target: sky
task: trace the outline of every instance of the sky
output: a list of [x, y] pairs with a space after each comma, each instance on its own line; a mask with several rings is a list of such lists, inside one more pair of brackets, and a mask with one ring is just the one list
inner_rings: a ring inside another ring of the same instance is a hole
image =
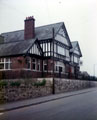
[[71, 41], [78, 41], [82, 52], [83, 57], [80, 59], [83, 61], [83, 65], [81, 67], [81, 71], [87, 71], [90, 75], [94, 75], [94, 70], [97, 77], [97, 57], [96, 53], [97, 49], [97, 13], [96, 15], [97, 7], [97, 0], [0, 0], [0, 34], [6, 32], [7, 32], [24, 29], [24, 21], [27, 16], [34, 16], [35, 20], [35, 26], [40, 26], [48, 24], [60, 22], [64, 22], [69, 35]]

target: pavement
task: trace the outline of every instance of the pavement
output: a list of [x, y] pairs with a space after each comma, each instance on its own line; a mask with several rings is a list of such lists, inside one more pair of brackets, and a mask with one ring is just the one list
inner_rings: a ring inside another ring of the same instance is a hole
[[33, 99], [29, 99], [21, 101], [13, 102], [0, 105], [0, 112], [5, 112], [14, 110], [22, 108], [31, 106], [40, 104], [52, 101], [64, 98], [77, 95], [86, 93], [90, 92], [95, 91], [95, 89], [97, 90], [97, 88], [89, 88], [88, 89], [78, 90], [79, 91], [68, 92], [57, 94], [47, 96], [35, 98]]

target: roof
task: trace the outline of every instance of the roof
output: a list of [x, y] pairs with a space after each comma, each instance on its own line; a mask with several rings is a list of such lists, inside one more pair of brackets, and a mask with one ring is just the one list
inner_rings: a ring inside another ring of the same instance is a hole
[[26, 54], [31, 46], [33, 45], [36, 40], [37, 39], [31, 39], [29, 40], [25, 40], [13, 42], [6, 43], [0, 44], [0, 57], [3, 56], [1, 57], [10, 56], [17, 55]]
[[[43, 40], [52, 38], [53, 34], [52, 36], [52, 28], [54, 28], [55, 32], [55, 36], [56, 34], [60, 28], [64, 23], [63, 22], [59, 22], [59, 23], [52, 24], [38, 27], [35, 28], [35, 38], [37, 38], [39, 40]], [[19, 41], [24, 40], [24, 30], [19, 30], [17, 31], [9, 32], [0, 34], [3, 36], [4, 36], [4, 42], [6, 42]]]
[[82, 55], [79, 45], [78, 41], [74, 41], [70, 43], [72, 44], [72, 48], [70, 51], [70, 52], [74, 52], [74, 51], [76, 47], [77, 46], [78, 46], [80, 54], [80, 57], [82, 57]]
[[72, 47], [71, 52], [73, 52], [77, 44], [77, 41], [73, 41], [72, 43], [71, 41]]

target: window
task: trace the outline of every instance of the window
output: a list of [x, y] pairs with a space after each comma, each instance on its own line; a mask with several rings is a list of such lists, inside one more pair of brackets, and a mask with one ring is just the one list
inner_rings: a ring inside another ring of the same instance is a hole
[[66, 49], [66, 57], [69, 57], [69, 51], [70, 50]]
[[59, 68], [59, 72], [63, 72], [63, 69], [60, 65]]
[[50, 41], [48, 44], [48, 56], [50, 56]]
[[44, 71], [47, 71], [47, 62], [45, 60], [43, 66], [44, 64]]
[[58, 67], [59, 68], [60, 67], [56, 66], [55, 67], [55, 71], [59, 71]]
[[31, 69], [31, 58], [27, 58], [27, 68], [30, 69]]
[[40, 71], [40, 60], [38, 60], [37, 70]]
[[65, 67], [64, 63], [60, 62], [56, 62], [55, 67], [55, 71], [58, 72], [65, 72]]
[[70, 50], [66, 49], [66, 61], [70, 61], [70, 58], [69, 51]]
[[76, 56], [74, 56], [74, 61], [75, 63], [79, 63], [79, 58]]
[[73, 62], [73, 54], [71, 57], [71, 62]]
[[0, 69], [3, 70], [9, 70], [10, 68], [10, 63], [11, 65], [10, 58], [0, 58]]
[[45, 53], [46, 51], [46, 57], [47, 55], [48, 49], [48, 45], [49, 44], [45, 43], [45, 48], [46, 46], [45, 50], [46, 48]]
[[33, 58], [32, 61], [32, 69], [35, 70], [36, 70], [36, 59]]
[[48, 51], [50, 51], [50, 41], [48, 44]]
[[45, 52], [45, 43], [43, 43], [43, 52]]
[[63, 47], [59, 46], [58, 47], [58, 54], [65, 55], [65, 49]]
[[4, 58], [0, 58], [0, 69], [4, 69]]

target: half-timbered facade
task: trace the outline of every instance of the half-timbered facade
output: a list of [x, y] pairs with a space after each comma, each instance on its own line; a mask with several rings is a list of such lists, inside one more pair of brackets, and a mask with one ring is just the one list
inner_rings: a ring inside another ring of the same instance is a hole
[[56, 77], [68, 77], [70, 74], [70, 68], [75, 66], [79, 67], [79, 62], [80, 58], [82, 55], [79, 47], [78, 42], [76, 44], [71, 42], [65, 26], [63, 22], [47, 25], [39, 27], [35, 27], [35, 19], [32, 17], [28, 17], [25, 21], [25, 26], [24, 30], [14, 31], [15, 32], [2, 33], [0, 37], [0, 71], [9, 70], [13, 71], [16, 70], [28, 70], [32, 73], [32, 77], [52, 77], [53, 75]]
[[75, 77], [78, 77], [78, 74], [80, 69], [79, 64], [80, 66], [80, 57], [82, 57], [82, 54], [79, 46], [78, 41], [74, 41], [73, 43], [72, 41], [72, 49], [70, 50], [70, 54], [71, 58], [70, 56], [71, 60], [70, 59], [71, 63], [71, 73], [75, 75]]

